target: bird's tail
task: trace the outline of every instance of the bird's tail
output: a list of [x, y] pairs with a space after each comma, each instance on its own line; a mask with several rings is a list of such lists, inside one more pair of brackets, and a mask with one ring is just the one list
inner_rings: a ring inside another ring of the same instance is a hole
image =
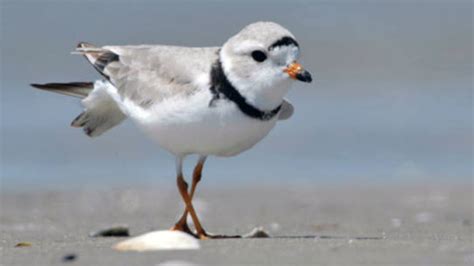
[[93, 82], [80, 82], [58, 83], [35, 84], [31, 84], [33, 87], [44, 90], [71, 96], [77, 97], [82, 99], [81, 103], [86, 109], [71, 122], [71, 126], [82, 128], [86, 134], [91, 137], [99, 136], [100, 135], [109, 129], [121, 123], [126, 117], [113, 99], [107, 92], [107, 86], [112, 86], [109, 82], [100, 80]]
[[80, 98], [84, 98], [88, 96], [90, 92], [94, 89], [94, 82], [70, 82], [68, 83], [57, 83], [35, 84], [31, 84], [31, 86], [39, 89], [58, 93], [66, 95]]

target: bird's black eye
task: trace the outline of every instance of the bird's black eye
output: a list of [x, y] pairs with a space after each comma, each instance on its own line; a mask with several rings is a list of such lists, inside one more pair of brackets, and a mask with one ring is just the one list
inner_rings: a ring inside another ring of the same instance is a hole
[[262, 62], [266, 60], [267, 58], [266, 54], [264, 52], [257, 50], [251, 53], [252, 58], [256, 61], [258, 62]]

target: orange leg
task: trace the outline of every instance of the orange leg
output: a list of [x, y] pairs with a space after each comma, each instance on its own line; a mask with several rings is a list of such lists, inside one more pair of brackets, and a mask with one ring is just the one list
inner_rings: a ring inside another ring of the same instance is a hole
[[[197, 184], [201, 179], [202, 170], [206, 159], [207, 158], [203, 156], [201, 157], [200, 157], [198, 162], [194, 169], [191, 190], [189, 196], [192, 201], [192, 197], [193, 198]], [[176, 224], [173, 226], [171, 230], [176, 230], [185, 232], [194, 236], [196, 237], [198, 236], [194, 234], [189, 227], [187, 223], [187, 219], [188, 211], [186, 207], [185, 210], [183, 214]]]
[[[183, 218], [182, 218], [169, 230], [176, 231], [181, 231], [187, 233], [196, 237], [196, 236], [189, 227], [185, 218], [183, 222]], [[187, 182], [183, 179], [184, 183], [184, 185], [186, 188], [187, 191], [188, 186]], [[185, 211], [187, 217], [187, 208], [185, 205]], [[179, 188], [179, 183], [178, 185], [178, 190]]]
[[194, 208], [192, 204], [191, 199], [188, 193], [187, 189], [187, 185], [181, 173], [177, 178], [177, 183], [179, 191], [186, 205], [186, 208], [190, 215], [192, 219], [196, 229], [198, 238], [203, 239], [207, 239], [206, 234], [198, 218]]
[[[206, 157], [202, 156], [201, 156], [198, 161], [194, 169], [192, 183], [190, 192], [189, 196], [192, 201], [197, 185], [201, 179], [203, 166], [206, 159]], [[187, 208], [186, 208], [183, 214], [173, 228], [173, 230], [176, 230], [183, 231], [190, 234], [194, 235], [189, 228], [187, 224], [187, 218], [188, 212]]]
[[[200, 239], [219, 238], [240, 238], [240, 236], [211, 235], [210, 235], [205, 231], [200, 223], [193, 206], [191, 202], [195, 192], [197, 185], [201, 179], [203, 166], [207, 157], [201, 156], [197, 164], [194, 169], [191, 189], [189, 195], [187, 190], [188, 186], [186, 182], [183, 177], [181, 170], [181, 158], [178, 162], [178, 175], [177, 182], [180, 193], [186, 205], [185, 211], [181, 217], [172, 229], [182, 231], [190, 234]], [[187, 217], [188, 213], [190, 214], [196, 229], [196, 234], [191, 231], [187, 223]]]
[[[182, 164], [183, 158], [178, 156], [177, 161], [177, 185], [186, 207], [186, 210], [190, 215], [193, 221], [194, 225], [196, 229], [196, 234], [198, 238], [203, 239], [207, 239], [207, 235], [206, 235], [205, 231], [201, 225], [191, 201], [191, 197], [188, 193], [187, 188], [188, 190], [188, 186], [184, 178], [182, 172]], [[184, 218], [184, 223], [180, 221], [171, 229], [184, 231], [190, 233], [194, 235], [186, 224], [186, 220]], [[193, 179], [194, 190], [196, 185]]]

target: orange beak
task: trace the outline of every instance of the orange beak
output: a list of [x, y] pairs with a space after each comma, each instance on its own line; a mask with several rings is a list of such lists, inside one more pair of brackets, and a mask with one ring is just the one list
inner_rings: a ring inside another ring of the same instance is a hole
[[312, 80], [311, 74], [303, 68], [300, 64], [295, 61], [296, 62], [291, 63], [288, 67], [284, 69], [284, 72], [288, 73], [289, 76], [293, 79], [301, 81], [310, 83]]

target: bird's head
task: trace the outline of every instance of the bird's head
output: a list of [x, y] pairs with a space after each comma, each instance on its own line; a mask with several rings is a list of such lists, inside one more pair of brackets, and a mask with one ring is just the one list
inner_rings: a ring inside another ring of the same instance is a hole
[[311, 74], [307, 71], [296, 61], [299, 57], [300, 51], [300, 47], [292, 33], [278, 24], [271, 22], [257, 22], [247, 26], [238, 33], [229, 39], [223, 46], [220, 52], [220, 58], [224, 72], [229, 80], [235, 88], [251, 102], [262, 108], [273, 108], [281, 103], [284, 96], [288, 91], [292, 81], [296, 80], [304, 82], [312, 82]]

